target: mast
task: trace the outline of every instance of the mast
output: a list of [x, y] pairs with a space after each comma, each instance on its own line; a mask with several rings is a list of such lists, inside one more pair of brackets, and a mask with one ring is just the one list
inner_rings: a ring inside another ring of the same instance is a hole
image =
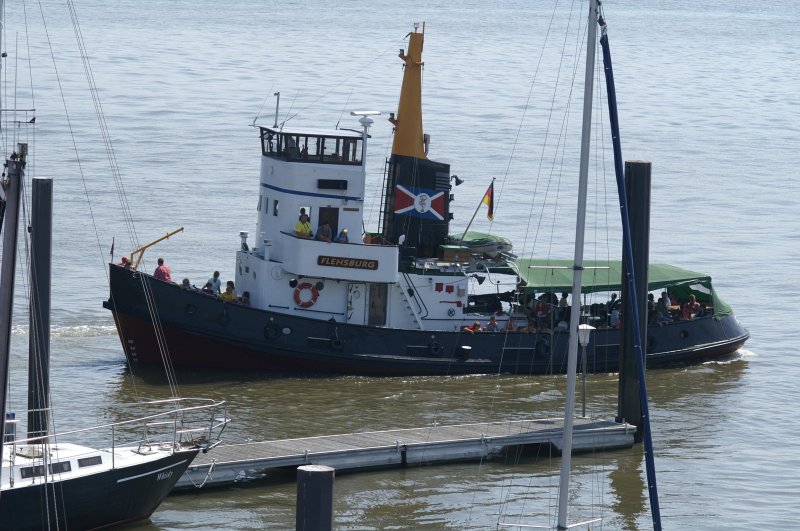
[[450, 210], [450, 165], [429, 160], [427, 156], [428, 137], [424, 134], [422, 119], [422, 84], [424, 28], [418, 33], [419, 26], [415, 24], [414, 31], [410, 33], [407, 51], [401, 50], [399, 56], [404, 64], [403, 79], [397, 113], [390, 113], [389, 122], [395, 126], [392, 153], [387, 166], [385, 190], [382, 205], [381, 232], [384, 242], [396, 244], [401, 243], [419, 257], [432, 257], [437, 255], [440, 246], [446, 244], [449, 232]]
[[620, 204], [620, 210], [623, 232], [623, 250], [626, 276], [625, 280], [630, 296], [630, 307], [632, 315], [628, 319], [633, 332], [633, 339], [635, 348], [640, 395], [641, 423], [645, 453], [646, 476], [654, 531], [660, 531], [662, 528], [658, 495], [646, 381], [644, 356], [639, 305], [640, 300], [636, 288], [636, 284], [631, 230], [626, 188], [624, 176], [615, 85], [606, 23], [601, 16], [599, 23], [602, 28], [601, 42], [608, 98], [609, 116], [612, 135], [616, 179]]
[[13, 153], [6, 163], [7, 170], [6, 199], [7, 215], [3, 240], [3, 251], [2, 264], [0, 268], [0, 315], [4, 316], [0, 321], [0, 414], [2, 418], [0, 422], [0, 461], [2, 461], [2, 442], [5, 438], [5, 417], [10, 351], [10, 343], [16, 256], [16, 250], [20, 205], [21, 185], [27, 150], [27, 144], [18, 144], [18, 153]]
[[422, 116], [422, 71], [424, 64], [422, 60], [422, 54], [424, 38], [424, 25], [423, 31], [418, 33], [415, 24], [415, 31], [409, 34], [409, 40], [407, 54], [401, 50], [399, 57], [404, 61], [404, 74], [398, 106], [397, 117], [391, 116], [389, 121], [395, 126], [395, 130], [392, 149], [392, 155], [399, 155], [423, 159], [427, 158], [424, 150]]
[[590, 151], [594, 65], [595, 67], [597, 0], [590, 0], [590, 8], [587, 22], [588, 26], [583, 113], [578, 196], [573, 272], [572, 299], [570, 318], [570, 334], [568, 346], [568, 360], [566, 398], [564, 422], [564, 438], [562, 448], [562, 462], [559, 489], [559, 505], [557, 529], [563, 530], [567, 529], [569, 486], [569, 478], [571, 465], [572, 443], [578, 345], [577, 328], [579, 324], [586, 210], [588, 179], [588, 167]]

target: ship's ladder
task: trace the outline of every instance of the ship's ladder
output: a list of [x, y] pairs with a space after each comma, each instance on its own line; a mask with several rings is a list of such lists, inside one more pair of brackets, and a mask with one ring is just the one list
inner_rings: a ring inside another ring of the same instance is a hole
[[408, 312], [412, 318], [412, 324], [415, 325], [416, 329], [422, 330], [424, 328], [418, 312], [414, 310], [412, 303], [414, 303], [407, 291], [411, 290], [416, 291], [408, 278], [403, 275], [406, 284], [405, 288], [400, 281], [395, 285], [401, 294], [401, 299]]

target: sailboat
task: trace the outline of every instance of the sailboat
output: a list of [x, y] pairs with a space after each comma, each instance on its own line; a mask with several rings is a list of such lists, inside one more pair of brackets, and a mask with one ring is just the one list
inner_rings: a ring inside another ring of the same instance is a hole
[[[52, 179], [31, 178], [32, 196], [29, 204], [22, 191], [29, 188], [24, 176], [28, 159], [28, 143], [18, 143], [14, 153], [7, 158], [0, 182], [0, 226], [3, 236], [0, 275], [0, 413], [4, 420], [0, 425], [0, 529], [24, 530], [105, 528], [148, 518], [165, 498], [199, 452], [206, 452], [216, 446], [229, 420], [225, 402], [209, 399], [176, 397], [132, 404], [105, 404], [97, 425], [58, 433], [54, 432], [49, 380], [50, 282], [52, 235]], [[28, 376], [28, 412], [7, 411], [17, 251], [20, 225], [25, 227], [26, 249], [30, 248], [29, 264], [31, 325]], [[27, 434], [17, 432], [23, 418], [27, 418]], [[14, 122], [11, 128], [16, 133], [22, 122]], [[75, 441], [89, 441], [94, 445], [86, 446]], [[3, 109], [3, 117], [10, 116], [9, 109]], [[22, 219], [26, 212], [32, 213], [30, 219]], [[32, 126], [35, 119], [23, 122]]]
[[[228, 421], [225, 403], [211, 400], [174, 398], [135, 404], [109, 405], [106, 414], [110, 421], [93, 427], [56, 434], [50, 432], [51, 418], [47, 372], [41, 369], [49, 365], [49, 316], [40, 316], [37, 308], [49, 308], [49, 279], [31, 275], [32, 353], [29, 380], [36, 400], [28, 413], [28, 437], [17, 437], [17, 415], [6, 411], [16, 254], [22, 184], [27, 155], [27, 144], [19, 144], [17, 150], [6, 162], [7, 174], [3, 182], [6, 205], [0, 290], [0, 379], [0, 409], [6, 420], [0, 427], [3, 443], [0, 449], [0, 529], [91, 529], [116, 525], [148, 518], [167, 495], [198, 453], [216, 446]], [[49, 271], [50, 207], [45, 207], [46, 214], [39, 215], [34, 207], [30, 230], [44, 242], [30, 266], [36, 271]], [[52, 179], [34, 179], [34, 205], [52, 203]], [[79, 437], [94, 440], [107, 440], [109, 445], [98, 449], [69, 442]]]
[[[359, 126], [331, 129], [292, 127], [277, 122], [258, 126], [262, 172], [255, 197], [258, 214], [253, 239], [248, 231], [240, 231], [233, 269], [235, 288], [229, 300], [160, 280], [138, 268], [146, 246], [136, 249], [132, 267], [109, 263], [110, 293], [103, 306], [111, 311], [129, 364], [161, 364], [160, 337], [155, 335], [148, 305], [154, 305], [174, 366], [289, 372], [388, 375], [442, 375], [488, 373], [557, 374], [567, 370], [569, 312], [556, 313], [552, 297], [569, 286], [541, 273], [540, 262], [516, 258], [509, 240], [467, 232], [451, 235], [453, 188], [461, 182], [447, 164], [429, 159], [429, 138], [423, 130], [422, 109], [423, 24], [408, 35], [408, 47], [400, 53], [404, 71], [397, 113], [388, 116], [395, 134], [382, 185], [380, 223], [376, 231], [365, 230], [366, 163], [370, 129], [379, 112], [358, 110], [350, 113]], [[647, 328], [647, 365], [651, 368], [727, 356], [739, 349], [750, 336], [712, 287], [710, 276], [669, 265], [653, 265], [651, 291], [665, 291], [674, 297], [675, 309], [693, 297], [706, 307], [692, 319], [668, 318]], [[581, 308], [597, 328], [589, 348], [589, 372], [617, 372], [621, 335], [604, 304]], [[585, 284], [582, 293], [618, 291], [622, 285], [619, 262], [608, 262], [592, 283]], [[516, 288], [500, 293], [479, 293], [476, 284], [487, 277], [507, 275]], [[533, 305], [544, 297], [551, 297], [546, 314], [539, 320]], [[474, 334], [475, 322], [485, 326], [492, 321], [492, 330]], [[495, 192], [491, 185], [483, 199], [491, 206]]]

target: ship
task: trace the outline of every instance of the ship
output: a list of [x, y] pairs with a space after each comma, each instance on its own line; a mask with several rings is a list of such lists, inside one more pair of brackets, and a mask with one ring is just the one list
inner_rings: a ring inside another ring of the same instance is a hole
[[[332, 129], [258, 125], [261, 159], [255, 231], [241, 231], [236, 247], [234, 287], [227, 297], [158, 279], [138, 268], [144, 248], [137, 250], [138, 259], [110, 266], [110, 294], [103, 306], [111, 311], [129, 364], [162, 364], [159, 345], [164, 344], [174, 367], [263, 371], [277, 373], [376, 375], [565, 374], [570, 322], [554, 294], [569, 290], [534, 271], [557, 271], [561, 266], [550, 260], [517, 258], [510, 240], [482, 233], [451, 234], [451, 205], [458, 180], [448, 164], [428, 159], [429, 138], [422, 130], [422, 67], [424, 27], [408, 34], [408, 46], [400, 54], [404, 72], [397, 112], [387, 117], [394, 127], [392, 151], [384, 172], [379, 225], [374, 233], [361, 228], [365, 226], [366, 164], [370, 128], [379, 112], [352, 111], [353, 127]], [[730, 356], [741, 348], [750, 335], [714, 290], [709, 276], [670, 265], [651, 264], [649, 289], [672, 296], [667, 314], [647, 327], [647, 368], [654, 368]], [[621, 332], [615, 321], [611, 306], [587, 303], [580, 318], [596, 328], [586, 351], [589, 372], [615, 372], [619, 367]], [[584, 293], [619, 291], [622, 277], [618, 262], [603, 263], [604, 281], [584, 286]], [[478, 289], [483, 278], [503, 276], [515, 279], [515, 288], [501, 293]], [[492, 212], [494, 189], [492, 182], [482, 200]], [[690, 300], [702, 305], [702, 312], [680, 312]], [[545, 317], [535, 310], [541, 302], [547, 310]]]

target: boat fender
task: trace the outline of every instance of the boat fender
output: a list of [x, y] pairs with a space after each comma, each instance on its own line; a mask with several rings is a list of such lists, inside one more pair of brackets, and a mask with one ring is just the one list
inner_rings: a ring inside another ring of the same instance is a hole
[[432, 341], [429, 345], [429, 349], [430, 353], [437, 356], [441, 354], [443, 350], [443, 348], [441, 344], [435, 341]]
[[[317, 287], [309, 283], [301, 283], [295, 288], [294, 295], [294, 300], [297, 306], [301, 308], [309, 308], [315, 304], [319, 295], [319, 291]], [[308, 300], [304, 300], [301, 293], [307, 290], [312, 294]]]
[[272, 340], [277, 339], [281, 334], [281, 329], [274, 323], [267, 323], [264, 328], [264, 335], [267, 339]]
[[656, 348], [657, 344], [657, 341], [655, 337], [651, 335], [647, 337], [647, 342], [646, 347], [648, 352], [654, 352]]
[[195, 315], [197, 311], [197, 307], [195, 305], [191, 304], [187, 304], [185, 308], [185, 313], [190, 316], [194, 316]]
[[343, 350], [344, 346], [344, 342], [340, 339], [336, 338], [331, 338], [330, 343], [330, 348], [333, 350], [338, 352]]
[[535, 346], [535, 356], [547, 356], [550, 352], [550, 347], [548, 342], [544, 339], [540, 339]]

